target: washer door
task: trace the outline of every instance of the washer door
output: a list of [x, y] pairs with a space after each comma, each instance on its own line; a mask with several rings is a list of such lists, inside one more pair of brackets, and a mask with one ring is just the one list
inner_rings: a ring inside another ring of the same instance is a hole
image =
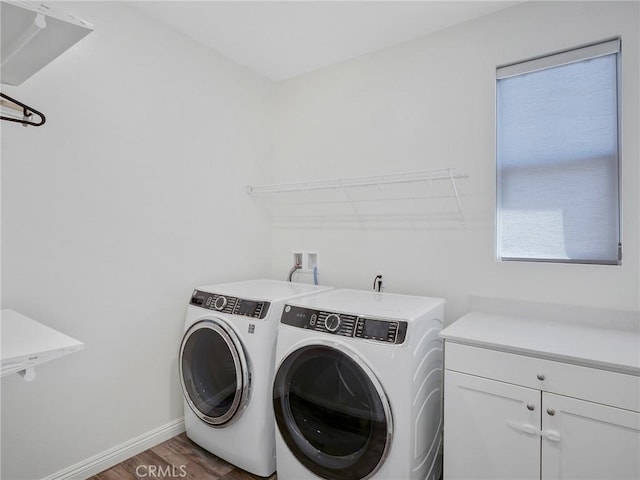
[[369, 368], [355, 354], [326, 345], [315, 344], [298, 349], [284, 359], [278, 370], [274, 381], [273, 400], [276, 422], [283, 439], [294, 456], [310, 471], [325, 479], [366, 479], [375, 473], [382, 465], [387, 455], [392, 435], [392, 420], [390, 406], [381, 385]]
[[215, 426], [223, 426], [238, 417], [247, 401], [249, 382], [248, 362], [242, 344], [237, 336], [222, 320], [208, 319], [194, 323], [184, 335], [180, 348], [180, 380], [186, 401], [195, 414], [206, 423]]

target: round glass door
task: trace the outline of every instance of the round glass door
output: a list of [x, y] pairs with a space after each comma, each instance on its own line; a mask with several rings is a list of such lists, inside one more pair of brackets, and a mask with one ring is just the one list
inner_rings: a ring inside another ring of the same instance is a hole
[[186, 401], [195, 414], [205, 422], [214, 426], [222, 426], [232, 420], [246, 403], [249, 377], [246, 358], [240, 342], [234, 332], [222, 323], [215, 320], [202, 320], [192, 325], [184, 335], [180, 349], [180, 380]]
[[274, 381], [273, 400], [276, 423], [283, 438], [290, 450], [301, 463], [312, 472], [325, 479], [366, 479], [378, 470], [386, 457], [391, 442], [392, 430], [391, 411], [385, 394], [379, 382], [369, 368], [356, 356], [348, 352], [322, 345], [311, 345], [297, 350], [287, 357], [279, 368]]

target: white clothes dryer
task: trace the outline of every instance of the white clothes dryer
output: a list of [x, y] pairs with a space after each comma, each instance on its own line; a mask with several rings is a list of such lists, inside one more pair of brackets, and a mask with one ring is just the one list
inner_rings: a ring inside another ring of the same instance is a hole
[[275, 439], [273, 411], [271, 405], [271, 392], [274, 370], [275, 346], [278, 323], [286, 300], [327, 290], [331, 288], [272, 280], [254, 280], [243, 282], [198, 287], [194, 290], [186, 312], [185, 332], [179, 350], [179, 376], [184, 396], [186, 434], [193, 441], [208, 451], [245, 470], [259, 476], [270, 476], [275, 470]]
[[276, 424], [277, 471], [279, 480], [322, 479], [336, 480], [389, 479], [438, 480], [441, 470], [442, 394], [442, 342], [438, 336], [443, 324], [444, 299], [340, 289], [288, 302], [284, 309], [278, 334], [273, 399]]

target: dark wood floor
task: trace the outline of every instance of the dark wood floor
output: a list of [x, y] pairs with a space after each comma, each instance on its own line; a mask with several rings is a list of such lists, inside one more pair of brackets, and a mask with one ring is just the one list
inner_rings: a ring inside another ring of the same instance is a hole
[[[201, 448], [189, 440], [184, 433], [164, 442], [92, 477], [88, 480], [156, 480], [160, 479], [213, 480], [265, 480], [264, 477], [257, 477], [226, 462]], [[276, 480], [275, 473], [267, 480]]]

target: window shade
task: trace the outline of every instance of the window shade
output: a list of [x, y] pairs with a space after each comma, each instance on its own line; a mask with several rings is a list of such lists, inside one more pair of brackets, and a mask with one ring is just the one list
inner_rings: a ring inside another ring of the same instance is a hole
[[502, 259], [617, 264], [619, 259], [618, 124], [617, 53], [610, 53], [612, 42], [606, 42], [594, 58], [584, 58], [586, 49], [578, 49], [573, 56], [568, 52], [497, 69], [497, 91], [498, 255]]

